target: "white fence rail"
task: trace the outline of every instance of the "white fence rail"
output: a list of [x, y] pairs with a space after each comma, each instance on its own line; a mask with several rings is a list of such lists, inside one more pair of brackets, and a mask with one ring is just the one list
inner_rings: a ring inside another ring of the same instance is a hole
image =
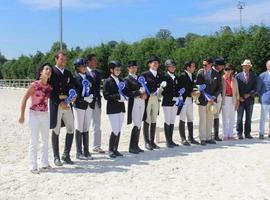
[[27, 88], [32, 81], [35, 81], [32, 79], [0, 79], [0, 89], [5, 88]]

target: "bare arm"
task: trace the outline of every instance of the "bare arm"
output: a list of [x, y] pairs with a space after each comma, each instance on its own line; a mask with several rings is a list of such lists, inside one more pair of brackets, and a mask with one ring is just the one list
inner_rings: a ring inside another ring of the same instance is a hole
[[33, 86], [30, 86], [24, 96], [21, 104], [21, 109], [20, 116], [18, 122], [19, 120], [19, 123], [23, 124], [25, 119], [25, 110], [27, 102], [27, 101], [31, 95], [32, 96], [34, 94], [34, 90]]

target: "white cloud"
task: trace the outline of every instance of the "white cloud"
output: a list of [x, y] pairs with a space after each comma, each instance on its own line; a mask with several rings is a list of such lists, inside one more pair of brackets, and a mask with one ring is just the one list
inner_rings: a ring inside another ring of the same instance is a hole
[[[63, 0], [63, 7], [69, 7], [93, 9], [97, 9], [109, 6], [115, 6], [126, 5], [134, 3], [146, 1], [144, 0]], [[31, 6], [38, 9], [51, 9], [58, 8], [59, 6], [59, 0], [19, 0], [23, 3]]]
[[[224, 8], [224, 6], [215, 6], [215, 10], [211, 12], [208, 11], [207, 13], [188, 17], [180, 17], [176, 20], [181, 23], [207, 24], [219, 23], [220, 24], [235, 24], [239, 22], [239, 11], [236, 6], [236, 4], [234, 5], [228, 5], [228, 6]], [[244, 25], [255, 24], [265, 23], [269, 23], [270, 22], [269, 18], [270, 12], [270, 2], [269, 0], [266, 0], [262, 1], [258, 1], [255, 5], [255, 3], [252, 4], [250, 3], [246, 5], [243, 11], [243, 21]], [[210, 1], [206, 1], [209, 3], [209, 7], [211, 7], [211, 4], [212, 0], [208, 0]]]

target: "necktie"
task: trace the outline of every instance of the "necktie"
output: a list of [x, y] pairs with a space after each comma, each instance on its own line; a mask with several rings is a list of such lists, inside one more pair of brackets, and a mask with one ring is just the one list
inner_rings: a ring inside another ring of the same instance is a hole
[[247, 73], [245, 73], [245, 80], [247, 84], [249, 80], [249, 74]]
[[90, 73], [93, 78], [97, 77], [96, 76], [94, 71], [92, 69], [91, 73]]
[[206, 79], [209, 80], [211, 79], [211, 70], [207, 70], [209, 71], [206, 71]]

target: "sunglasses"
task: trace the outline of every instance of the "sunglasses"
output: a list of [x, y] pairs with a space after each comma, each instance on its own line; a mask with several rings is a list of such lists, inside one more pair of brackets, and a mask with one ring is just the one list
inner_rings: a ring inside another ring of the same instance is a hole
[[206, 67], [207, 65], [208, 64], [203, 64], [203, 67]]
[[229, 68], [226, 68], [223, 70], [227, 71], [231, 71], [233, 69]]

